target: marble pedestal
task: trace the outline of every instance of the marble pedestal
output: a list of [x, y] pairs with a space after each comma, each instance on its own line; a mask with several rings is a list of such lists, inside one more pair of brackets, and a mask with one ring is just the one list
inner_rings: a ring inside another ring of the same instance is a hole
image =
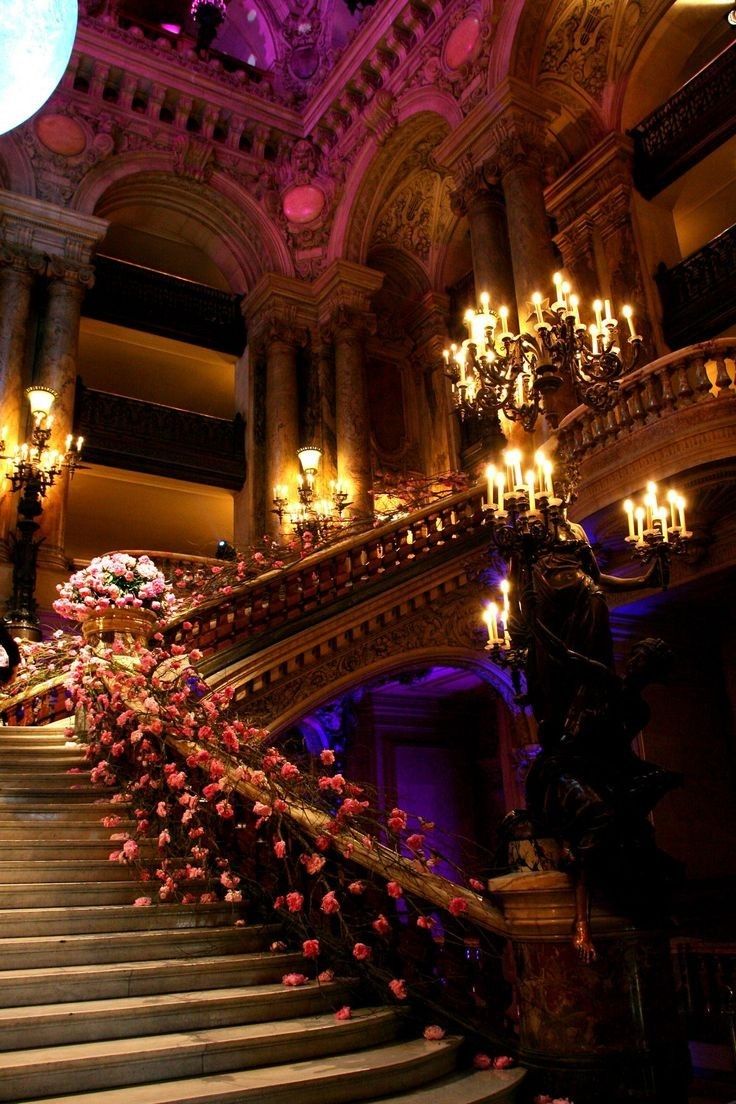
[[598, 957], [591, 965], [580, 962], [571, 944], [574, 915], [574, 897], [570, 876], [556, 871], [514, 873], [488, 883], [505, 914], [513, 947], [520, 1018], [519, 1061], [530, 1070], [529, 1082], [534, 1092], [572, 1098], [576, 1104], [621, 1104], [626, 1101], [653, 1104], [687, 1104], [689, 1073], [687, 1041], [675, 989], [667, 931], [644, 931], [601, 907], [593, 907], [592, 930]]

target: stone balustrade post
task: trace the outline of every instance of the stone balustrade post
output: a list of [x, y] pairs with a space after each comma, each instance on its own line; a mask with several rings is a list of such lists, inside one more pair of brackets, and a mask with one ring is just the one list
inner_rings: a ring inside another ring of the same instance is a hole
[[[77, 373], [78, 341], [82, 302], [86, 291], [94, 282], [93, 268], [89, 265], [53, 257], [49, 262], [47, 298], [42, 324], [41, 345], [36, 374], [38, 383], [53, 389], [58, 393], [53, 409], [54, 425], [50, 446], [63, 453], [67, 435], [73, 432], [74, 405]], [[64, 470], [46, 496], [42, 521], [43, 544], [39, 553], [39, 562], [51, 566], [66, 567], [65, 546], [66, 511], [69, 475]]]
[[517, 321], [516, 294], [504, 195], [493, 168], [487, 166], [466, 169], [459, 174], [458, 186], [450, 196], [454, 213], [468, 217], [476, 298], [483, 292], [489, 292], [492, 306], [497, 310], [502, 305], [508, 306], [510, 327], [515, 330]]

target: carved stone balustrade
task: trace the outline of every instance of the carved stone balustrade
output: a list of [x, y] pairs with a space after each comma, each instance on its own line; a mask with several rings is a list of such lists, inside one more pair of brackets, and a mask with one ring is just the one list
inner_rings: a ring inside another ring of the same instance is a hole
[[700, 339], [721, 333], [736, 322], [736, 297], [732, 294], [736, 275], [736, 223], [707, 243], [700, 249], [669, 269], [662, 265], [656, 276], [663, 308], [663, 330], [669, 345], [675, 348], [693, 340], [696, 335]]
[[239, 357], [245, 348], [246, 332], [240, 305], [242, 297], [205, 285], [104, 256], [97, 256], [95, 264], [96, 283], [86, 297], [83, 313], [88, 317], [183, 341]]
[[651, 198], [701, 160], [736, 132], [736, 114], [733, 109], [733, 101], [736, 94], [736, 42], [733, 42], [663, 104], [658, 107], [631, 131], [635, 147], [634, 176], [637, 187], [646, 198]]
[[79, 382], [77, 390], [74, 430], [85, 437], [84, 455], [87, 461], [134, 471], [141, 471], [234, 490], [241, 488], [245, 478], [244, 423], [239, 414], [231, 421], [86, 388]]
[[734, 381], [736, 339], [723, 338], [694, 345], [655, 360], [631, 373], [622, 380], [617, 402], [609, 413], [601, 414], [581, 405], [561, 422], [558, 432], [560, 453], [571, 457], [580, 468], [582, 489], [574, 510], [576, 518], [585, 519], [645, 486], [647, 481], [671, 478], [706, 465], [733, 459], [736, 442], [736, 388]]

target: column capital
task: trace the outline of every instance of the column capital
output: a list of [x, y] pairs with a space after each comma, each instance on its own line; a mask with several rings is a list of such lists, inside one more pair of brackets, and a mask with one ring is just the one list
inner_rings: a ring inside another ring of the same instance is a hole
[[385, 274], [357, 263], [336, 259], [320, 276], [312, 286], [318, 313], [320, 325], [334, 328], [337, 324], [341, 329], [352, 328], [372, 327], [371, 299], [382, 285]]
[[545, 190], [545, 201], [548, 209], [557, 221], [561, 229], [565, 229], [568, 224], [587, 214], [598, 221], [597, 213], [604, 207], [611, 191], [616, 188], [630, 191], [633, 187], [632, 165], [633, 161], [633, 144], [625, 135], [612, 131]]
[[503, 192], [500, 186], [500, 180], [497, 163], [489, 159], [481, 164], [476, 164], [469, 152], [460, 159], [453, 175], [455, 186], [450, 195], [451, 206], [454, 213], [461, 216], [472, 214], [477, 207], [493, 205], [504, 206]]
[[92, 265], [70, 260], [60, 257], [53, 256], [48, 258], [46, 268], [46, 274], [51, 282], [51, 288], [56, 287], [57, 292], [61, 291], [62, 287], [71, 293], [75, 293], [81, 296], [94, 285], [94, 269]]
[[30, 280], [34, 275], [44, 273], [46, 266], [46, 258], [41, 254], [31, 250], [4, 242], [0, 242], [0, 272], [4, 269], [11, 270], [16, 273], [27, 275]]
[[89, 264], [95, 249], [106, 233], [109, 225], [108, 221], [40, 200], [0, 189], [0, 240], [11, 246], [18, 246], [28, 251], [85, 265]]
[[546, 118], [516, 104], [510, 104], [494, 121], [490, 133], [498, 175], [503, 177], [519, 166], [529, 166], [541, 172], [544, 161], [547, 132]]
[[440, 352], [447, 339], [447, 327], [450, 303], [449, 297], [442, 292], [429, 291], [423, 296], [421, 301], [406, 315], [406, 323], [407, 329], [417, 349], [434, 346], [441, 341]]
[[248, 326], [248, 343], [254, 346], [269, 346], [277, 341], [297, 347], [306, 344], [310, 328], [315, 324], [315, 314], [310, 286], [293, 278], [271, 273], [263, 276], [252, 291], [243, 299], [242, 310]]

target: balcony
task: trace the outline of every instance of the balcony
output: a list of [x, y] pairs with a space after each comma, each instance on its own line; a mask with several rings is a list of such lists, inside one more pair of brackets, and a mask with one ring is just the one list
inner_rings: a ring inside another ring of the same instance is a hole
[[732, 109], [736, 90], [736, 42], [734, 42], [665, 102], [637, 125], [630, 133], [634, 141], [634, 177], [638, 190], [649, 200], [719, 146], [736, 132], [736, 112]]
[[87, 317], [179, 340], [238, 357], [244, 352], [246, 331], [240, 308], [241, 297], [204, 285], [108, 257], [98, 255], [95, 262], [96, 282], [85, 298], [83, 312]]
[[669, 270], [662, 264], [656, 276], [663, 308], [663, 330], [668, 344], [674, 349], [717, 335], [736, 322], [736, 299], [733, 294], [734, 282], [736, 278], [736, 223], [698, 250]]
[[245, 476], [244, 420], [238, 415], [231, 421], [90, 389], [78, 381], [75, 415], [75, 431], [85, 437], [85, 461], [235, 490], [242, 488]]

